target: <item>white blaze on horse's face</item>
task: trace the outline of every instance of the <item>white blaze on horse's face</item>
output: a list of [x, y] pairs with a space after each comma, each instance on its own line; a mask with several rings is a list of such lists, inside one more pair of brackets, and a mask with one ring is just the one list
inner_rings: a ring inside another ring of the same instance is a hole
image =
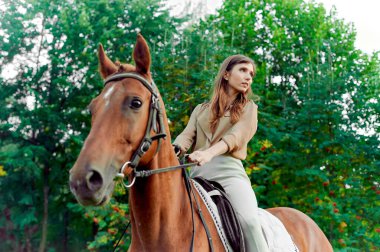
[[106, 92], [103, 97], [106, 102], [105, 106], [108, 107], [110, 102], [110, 98], [114, 90], [114, 86], [111, 86]]
[[[91, 130], [85, 141], [84, 145], [73, 167], [70, 171], [70, 189], [82, 205], [102, 205], [108, 202], [111, 196], [113, 189], [115, 176], [120, 170], [123, 163], [130, 160], [132, 155], [139, 145], [144, 137], [146, 127], [149, 113], [151, 95], [148, 89], [142, 85], [141, 81], [131, 78], [127, 78], [119, 80], [111, 81], [105, 86], [101, 94], [92, 101], [89, 107], [92, 115], [92, 121]], [[144, 39], [139, 34], [133, 55], [137, 66], [127, 65], [120, 65], [119, 67], [110, 60], [105, 54], [102, 46], [99, 46], [99, 53], [100, 73], [104, 79], [118, 72], [134, 72], [150, 80], [150, 54], [149, 49]]]

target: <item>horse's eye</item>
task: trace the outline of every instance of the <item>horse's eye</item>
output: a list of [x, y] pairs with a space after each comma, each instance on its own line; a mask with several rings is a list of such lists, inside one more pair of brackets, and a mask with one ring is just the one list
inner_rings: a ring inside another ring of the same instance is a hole
[[136, 98], [135, 98], [131, 101], [130, 106], [132, 109], [137, 109], [141, 107], [142, 105], [142, 101]]

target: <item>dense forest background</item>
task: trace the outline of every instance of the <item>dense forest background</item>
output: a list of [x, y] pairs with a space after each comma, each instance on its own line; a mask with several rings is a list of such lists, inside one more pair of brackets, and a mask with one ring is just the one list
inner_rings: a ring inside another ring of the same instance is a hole
[[[91, 120], [86, 105], [102, 90], [102, 82], [97, 71], [97, 44], [102, 43], [113, 60], [130, 63], [132, 49], [138, 32], [142, 33], [151, 48], [154, 79], [163, 96], [170, 121], [172, 135], [176, 136], [185, 126], [193, 107], [209, 98], [213, 79], [222, 60], [229, 55], [239, 53], [252, 57], [257, 64], [258, 72], [253, 84], [256, 102], [259, 106], [259, 127], [256, 135], [249, 145], [249, 155], [245, 164], [261, 207], [287, 206], [297, 208], [312, 217], [324, 231], [337, 251], [380, 251], [380, 131], [379, 122], [380, 68], [379, 51], [369, 55], [355, 48], [355, 27], [337, 18], [335, 11], [327, 13], [323, 6], [314, 2], [299, 0], [226, 0], [216, 14], [203, 17], [184, 14], [180, 17], [174, 17], [160, 0], [80, 0], [13, 0], [0, 2], [0, 92], [0, 251], [110, 251], [128, 221], [128, 193], [120, 187], [116, 188], [115, 197], [108, 206], [100, 208], [84, 208], [77, 204], [68, 187], [68, 173], [89, 130]], [[129, 243], [128, 234], [122, 241], [121, 249], [126, 249]]]

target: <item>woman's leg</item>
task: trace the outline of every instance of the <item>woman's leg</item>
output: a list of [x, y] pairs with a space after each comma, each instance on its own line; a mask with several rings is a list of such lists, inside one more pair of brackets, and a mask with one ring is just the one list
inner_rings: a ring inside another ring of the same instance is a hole
[[191, 174], [192, 177], [201, 176], [207, 179], [217, 181], [223, 186], [236, 213], [243, 230], [246, 247], [248, 252], [269, 252], [269, 249], [263, 234], [258, 218], [258, 206], [256, 198], [249, 179], [247, 176], [240, 160], [227, 156], [217, 156], [208, 163], [201, 167], [196, 167], [192, 169]]
[[264, 237], [258, 217], [258, 206], [257, 202], [256, 197], [251, 186], [249, 182], [240, 178], [228, 178], [218, 182], [223, 186], [236, 213], [242, 227], [244, 236], [245, 244], [246, 248], [248, 252], [269, 252], [268, 246]]

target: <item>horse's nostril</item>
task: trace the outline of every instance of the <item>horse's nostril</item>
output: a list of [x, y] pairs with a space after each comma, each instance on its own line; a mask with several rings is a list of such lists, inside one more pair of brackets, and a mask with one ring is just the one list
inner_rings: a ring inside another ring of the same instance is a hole
[[98, 190], [102, 187], [103, 181], [102, 177], [100, 173], [94, 170], [91, 170], [86, 177], [87, 183], [88, 188], [92, 191], [96, 191]]

